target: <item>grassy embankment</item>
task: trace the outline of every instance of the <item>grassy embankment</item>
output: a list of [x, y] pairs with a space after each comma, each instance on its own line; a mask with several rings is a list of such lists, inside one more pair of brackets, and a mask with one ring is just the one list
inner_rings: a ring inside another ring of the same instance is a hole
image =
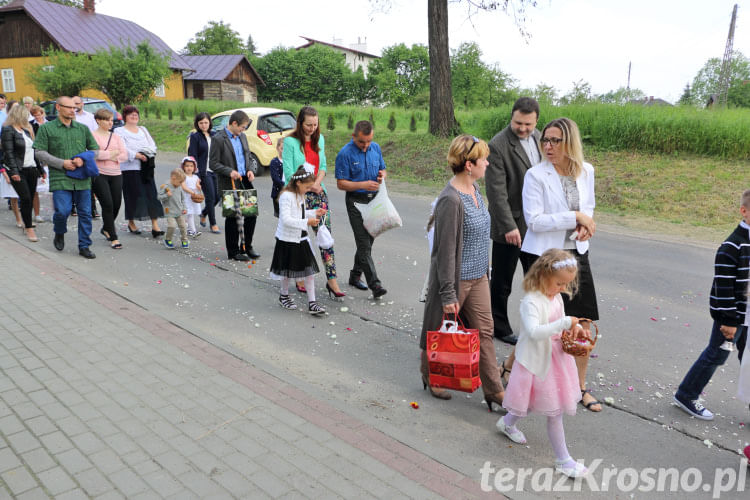
[[[736, 224], [738, 198], [741, 191], [750, 186], [747, 162], [750, 157], [750, 113], [736, 110], [712, 112], [678, 108], [662, 109], [594, 105], [561, 107], [542, 111], [540, 124], [558, 116], [569, 116], [578, 122], [584, 135], [586, 159], [595, 166], [597, 174], [597, 208], [599, 212], [707, 228], [725, 232]], [[399, 181], [422, 185], [421, 192], [436, 193], [449, 177], [445, 157], [450, 140], [435, 138], [426, 133], [428, 113], [423, 110], [386, 109], [318, 106], [329, 162], [333, 162], [336, 153], [350, 138], [347, 122], [351, 112], [355, 121], [374, 115], [376, 127], [376, 140], [382, 147], [391, 177]], [[173, 108], [173, 121], [167, 120], [167, 107], [162, 105], [160, 121], [155, 119], [155, 108], [149, 109], [149, 116], [144, 121], [162, 150], [183, 151], [186, 136], [191, 127], [187, 122], [194, 112], [194, 106], [212, 112], [231, 107], [236, 103], [204, 103], [188, 101], [168, 104]], [[473, 112], [457, 112], [457, 118], [465, 130], [487, 140], [507, 124], [509, 108], [497, 108]], [[396, 131], [390, 132], [386, 126], [392, 110], [396, 118]], [[274, 103], [269, 105], [294, 110], [300, 107], [292, 103]], [[416, 118], [417, 132], [408, 131], [412, 112]], [[335, 129], [327, 130], [328, 114], [334, 115]], [[180, 109], [184, 109], [186, 122], [180, 120]]]

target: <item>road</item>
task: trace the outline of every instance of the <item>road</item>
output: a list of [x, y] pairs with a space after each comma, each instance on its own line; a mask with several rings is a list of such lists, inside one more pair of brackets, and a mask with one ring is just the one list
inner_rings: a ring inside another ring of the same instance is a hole
[[[479, 482], [482, 465], [489, 461], [494, 468], [548, 468], [554, 459], [547, 440], [544, 419], [534, 415], [520, 424], [530, 442], [527, 446], [514, 445], [493, 429], [498, 413], [490, 414], [482, 403], [481, 391], [470, 395], [455, 392], [452, 401], [435, 400], [423, 391], [418, 371], [418, 340], [423, 305], [416, 301], [429, 263], [424, 229], [432, 196], [416, 195], [411, 188], [394, 185], [391, 195], [405, 225], [376, 239], [372, 253], [387, 294], [379, 302], [345, 284], [354, 254], [353, 238], [345, 213], [343, 195], [329, 182], [337, 265], [347, 297], [341, 303], [321, 297], [330, 314], [313, 319], [304, 311], [284, 311], [277, 305], [278, 285], [267, 276], [276, 225], [269, 198], [270, 180], [267, 174], [256, 181], [262, 208], [253, 245], [263, 256], [253, 267], [225, 259], [224, 236], [205, 233], [191, 242], [190, 250], [168, 250], [147, 231], [139, 236], [127, 234], [123, 220], [118, 220], [124, 250], [111, 250], [98, 232], [101, 222], [94, 222], [94, 261], [82, 260], [75, 251], [74, 219], [70, 220], [66, 251], [59, 253], [53, 249], [51, 223], [38, 226], [39, 243], [28, 243], [16, 227], [9, 211], [1, 218], [0, 231], [14, 239], [155, 314], [281, 378], [295, 380], [331, 404]], [[705, 393], [707, 406], [718, 415], [712, 423], [692, 419], [672, 404], [672, 393], [707, 341], [710, 327], [707, 293], [711, 282], [714, 245], [662, 241], [607, 227], [600, 229], [591, 244], [591, 263], [599, 296], [601, 338], [589, 367], [589, 383], [598, 398], [613, 397], [614, 403], [598, 415], [581, 409], [575, 417], [565, 417], [567, 440], [572, 456], [588, 463], [601, 458], [600, 468], [676, 467], [681, 472], [695, 466], [712, 483], [715, 468], [739, 468], [738, 452], [750, 439], [748, 407], [734, 398], [739, 365], [734, 357], [718, 371]], [[680, 493], [618, 491], [612, 478], [609, 493], [592, 492], [590, 485], [575, 493], [555, 492], [555, 498], [679, 498]], [[157, 164], [157, 180], [166, 180], [180, 155], [164, 154]], [[511, 498], [537, 498], [528, 490], [505, 492]], [[516, 306], [521, 295], [514, 291], [511, 324], [518, 325]], [[511, 351], [508, 345], [496, 343], [499, 361]], [[746, 498], [746, 493], [726, 492], [720, 498]], [[319, 296], [325, 292], [322, 273], [316, 283]], [[50, 217], [50, 203], [45, 198], [44, 213]], [[710, 498], [710, 494], [699, 490], [695, 498]], [[298, 304], [307, 299], [294, 292]], [[600, 470], [594, 476], [605, 482]], [[409, 405], [418, 401], [418, 411]]]

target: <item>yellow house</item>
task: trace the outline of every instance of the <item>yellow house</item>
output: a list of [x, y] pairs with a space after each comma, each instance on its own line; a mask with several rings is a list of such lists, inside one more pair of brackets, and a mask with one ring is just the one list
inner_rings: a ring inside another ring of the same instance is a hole
[[[179, 100], [184, 98], [183, 71], [191, 69], [187, 63], [157, 36], [131, 21], [95, 13], [93, 0], [84, 0], [84, 7], [80, 9], [42, 0], [15, 0], [0, 9], [0, 91], [10, 99], [21, 100], [23, 96], [42, 97], [35, 87], [29, 82], [27, 75], [31, 68], [43, 63], [42, 50], [50, 47], [76, 53], [92, 53], [111, 46], [120, 47], [133, 46], [146, 39], [156, 51], [170, 56], [170, 67], [173, 71], [172, 75], [164, 81], [164, 85], [154, 90], [153, 99]], [[106, 98], [99, 90], [88, 90], [83, 93], [85, 97]]]

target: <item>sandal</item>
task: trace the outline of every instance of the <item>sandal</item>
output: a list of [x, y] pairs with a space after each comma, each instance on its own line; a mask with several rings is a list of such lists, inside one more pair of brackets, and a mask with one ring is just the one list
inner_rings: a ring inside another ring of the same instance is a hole
[[[582, 397], [580, 401], [580, 404], [590, 411], [595, 412], [601, 412], [602, 410], [601, 404], [596, 398], [595, 399], [588, 388], [581, 390]], [[584, 403], [584, 398], [587, 393], [593, 400], [588, 403]], [[596, 406], [594, 405], [599, 405], [599, 409], [593, 409], [592, 406]]]
[[[500, 366], [502, 370], [501, 377], [503, 383], [507, 388], [507, 386], [512, 368], [512, 366], [510, 369], [506, 368], [505, 363], [506, 359], [505, 361], [504, 359]], [[507, 373], [507, 377], [506, 379], [506, 375]]]
[[115, 241], [111, 243], [111, 248], [114, 249], [122, 249], [123, 247], [123, 246], [119, 241]]

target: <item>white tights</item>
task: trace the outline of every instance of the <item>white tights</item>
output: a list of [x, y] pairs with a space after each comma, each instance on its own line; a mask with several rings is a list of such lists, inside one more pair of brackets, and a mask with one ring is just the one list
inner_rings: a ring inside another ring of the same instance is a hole
[[[308, 302], [315, 302], [314, 275], [304, 277], [305, 290], [306, 289], [308, 298]], [[289, 295], [289, 286], [291, 279], [289, 278], [282, 278], [281, 280], [280, 295]]]
[[[547, 417], [547, 433], [556, 458], [559, 462], [567, 461], [564, 465], [567, 467], [574, 466], [575, 462], [570, 456], [566, 444], [563, 423], [563, 416], [561, 415]], [[503, 417], [504, 423], [508, 426], [510, 431], [515, 431], [515, 423], [519, 421], [522, 417], [508, 413]]]
[[186, 217], [188, 231], [190, 231], [194, 233], [198, 231], [196, 231], [195, 219], [195, 215], [191, 214], [187, 214]]

